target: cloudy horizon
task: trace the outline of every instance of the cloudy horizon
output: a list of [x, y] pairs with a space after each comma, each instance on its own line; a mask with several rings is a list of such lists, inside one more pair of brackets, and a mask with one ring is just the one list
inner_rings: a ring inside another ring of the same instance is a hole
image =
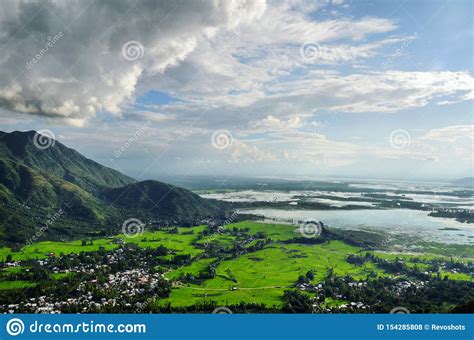
[[473, 72], [474, 4], [469, 1], [440, 1], [382, 2], [334, 0], [330, 1], [117, 1], [68, 1], [29, 2], [2, 1], [0, 16], [0, 131], [42, 130], [88, 157], [138, 179], [156, 179], [178, 175], [293, 177], [327, 178], [332, 177], [444, 180], [473, 176], [474, 89]]

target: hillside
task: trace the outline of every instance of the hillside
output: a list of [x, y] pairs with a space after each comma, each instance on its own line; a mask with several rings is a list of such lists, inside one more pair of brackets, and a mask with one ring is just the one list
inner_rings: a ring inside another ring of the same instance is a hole
[[467, 178], [462, 178], [454, 181], [451, 183], [458, 186], [469, 187], [474, 187], [474, 177], [465, 177]]
[[139, 211], [143, 214], [151, 214], [160, 218], [168, 220], [171, 222], [181, 216], [180, 220], [187, 222], [197, 219], [205, 218], [215, 213], [217, 208], [226, 206], [225, 202], [204, 199], [188, 190], [171, 185], [156, 181], [149, 180], [135, 183], [119, 188], [115, 188], [104, 191], [106, 201], [115, 206], [133, 212]]
[[16, 131], [11, 133], [0, 132], [0, 242], [15, 245], [23, 244], [39, 233], [39, 239], [68, 239], [120, 232], [122, 222], [129, 218], [139, 218], [144, 222], [179, 223], [184, 222], [193, 224], [202, 218], [220, 216], [224, 213], [224, 203], [204, 199], [187, 190], [156, 181], [147, 181], [135, 183], [133, 179], [115, 170], [105, 167], [56, 141], [47, 149], [37, 148], [34, 143], [35, 131], [21, 132]]
[[119, 187], [133, 182], [132, 178], [128, 177], [113, 169], [103, 166], [92, 160], [88, 159], [75, 150], [67, 147], [56, 140], [53, 146], [45, 149], [39, 149], [34, 145], [35, 131], [22, 132], [16, 131], [11, 133], [0, 132], [0, 157], [9, 159], [13, 161], [48, 174], [75, 184], [87, 191], [94, 192], [107, 187]]

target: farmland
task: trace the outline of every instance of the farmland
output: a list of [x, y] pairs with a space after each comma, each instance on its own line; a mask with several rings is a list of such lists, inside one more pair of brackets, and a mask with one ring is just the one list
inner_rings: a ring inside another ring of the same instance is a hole
[[[49, 287], [53, 281], [67, 286], [103, 280], [104, 275], [117, 275], [128, 267], [134, 270], [144, 270], [137, 276], [157, 275], [169, 286], [168, 293], [160, 296], [145, 294], [142, 299], [154, 301], [146, 307], [156, 311], [176, 310], [184, 311], [215, 306], [234, 306], [246, 304], [266, 310], [283, 310], [288, 304], [288, 292], [296, 292], [304, 298], [312, 299], [319, 307], [328, 310], [338, 310], [353, 302], [340, 294], [327, 294], [321, 299], [318, 290], [325, 285], [334, 285], [341, 279], [355, 283], [350, 286], [366, 285], [383, 280], [388, 280], [395, 285], [420, 282], [440, 278], [448, 282], [471, 285], [474, 280], [472, 274], [472, 258], [461, 256], [454, 257], [437, 254], [419, 254], [386, 252], [347, 243], [327, 229], [315, 240], [301, 238], [297, 226], [286, 224], [270, 224], [253, 221], [244, 221], [219, 227], [202, 225], [193, 227], [164, 227], [157, 230], [148, 230], [136, 235], [119, 234], [111, 237], [61, 242], [46, 241], [26, 246], [16, 251], [3, 247], [0, 252], [4, 267], [1, 273], [0, 292], [13, 301], [14, 291], [29, 292]], [[110, 263], [99, 265], [96, 260], [102, 256], [108, 261], [119, 255], [122, 259], [117, 270]], [[87, 268], [80, 262], [88, 262]], [[358, 302], [364, 309], [368, 306]]]

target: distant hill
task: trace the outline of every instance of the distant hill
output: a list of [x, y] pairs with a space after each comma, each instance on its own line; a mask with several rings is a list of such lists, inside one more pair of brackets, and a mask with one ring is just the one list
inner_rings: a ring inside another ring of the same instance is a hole
[[465, 178], [460, 179], [453, 181], [452, 180], [452, 184], [459, 186], [470, 187], [474, 187], [474, 177], [467, 177]]
[[[157, 223], [195, 223], [200, 219], [211, 217], [222, 217], [226, 211], [226, 203], [210, 200], [206, 200], [187, 190], [156, 181], [136, 182], [131, 178], [117, 171], [86, 158], [78, 152], [56, 141], [48, 148], [38, 148], [35, 144], [35, 131], [20, 132], [16, 131], [11, 133], [0, 132], [0, 243], [15, 244], [23, 244], [39, 233], [39, 239], [67, 239], [120, 232], [120, 226], [125, 219], [137, 218], [145, 222], [153, 221]], [[54, 223], [49, 223], [54, 215]]]
[[198, 195], [188, 190], [164, 183], [150, 180], [135, 183], [119, 188], [110, 189], [105, 191], [105, 197], [108, 202], [113, 202], [114, 206], [133, 211], [139, 211], [157, 216], [163, 219], [167, 219], [171, 221], [178, 216], [187, 216], [200, 219], [205, 218], [215, 212], [216, 207], [224, 208], [227, 205], [221, 201], [203, 199]]
[[54, 146], [43, 149], [40, 149], [34, 145], [35, 131], [22, 132], [16, 131], [11, 133], [0, 132], [0, 157], [22, 164], [31, 168], [67, 181], [73, 183], [90, 192], [95, 192], [103, 188], [112, 187], [119, 187], [134, 182], [133, 179], [113, 169], [103, 166], [96, 162], [85, 157], [75, 150], [67, 147], [55, 140]]

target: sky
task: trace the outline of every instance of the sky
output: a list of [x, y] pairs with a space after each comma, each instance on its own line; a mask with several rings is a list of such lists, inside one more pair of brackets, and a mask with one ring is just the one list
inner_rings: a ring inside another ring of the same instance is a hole
[[186, 175], [315, 178], [341, 177], [408, 180], [450, 180], [473, 175], [474, 89], [473, 75], [474, 5], [472, 1], [364, 1], [350, 0], [298, 1], [229, 0], [169, 1], [18, 1], [2, 0], [0, 7], [0, 131], [39, 130], [91, 158], [140, 180]]

